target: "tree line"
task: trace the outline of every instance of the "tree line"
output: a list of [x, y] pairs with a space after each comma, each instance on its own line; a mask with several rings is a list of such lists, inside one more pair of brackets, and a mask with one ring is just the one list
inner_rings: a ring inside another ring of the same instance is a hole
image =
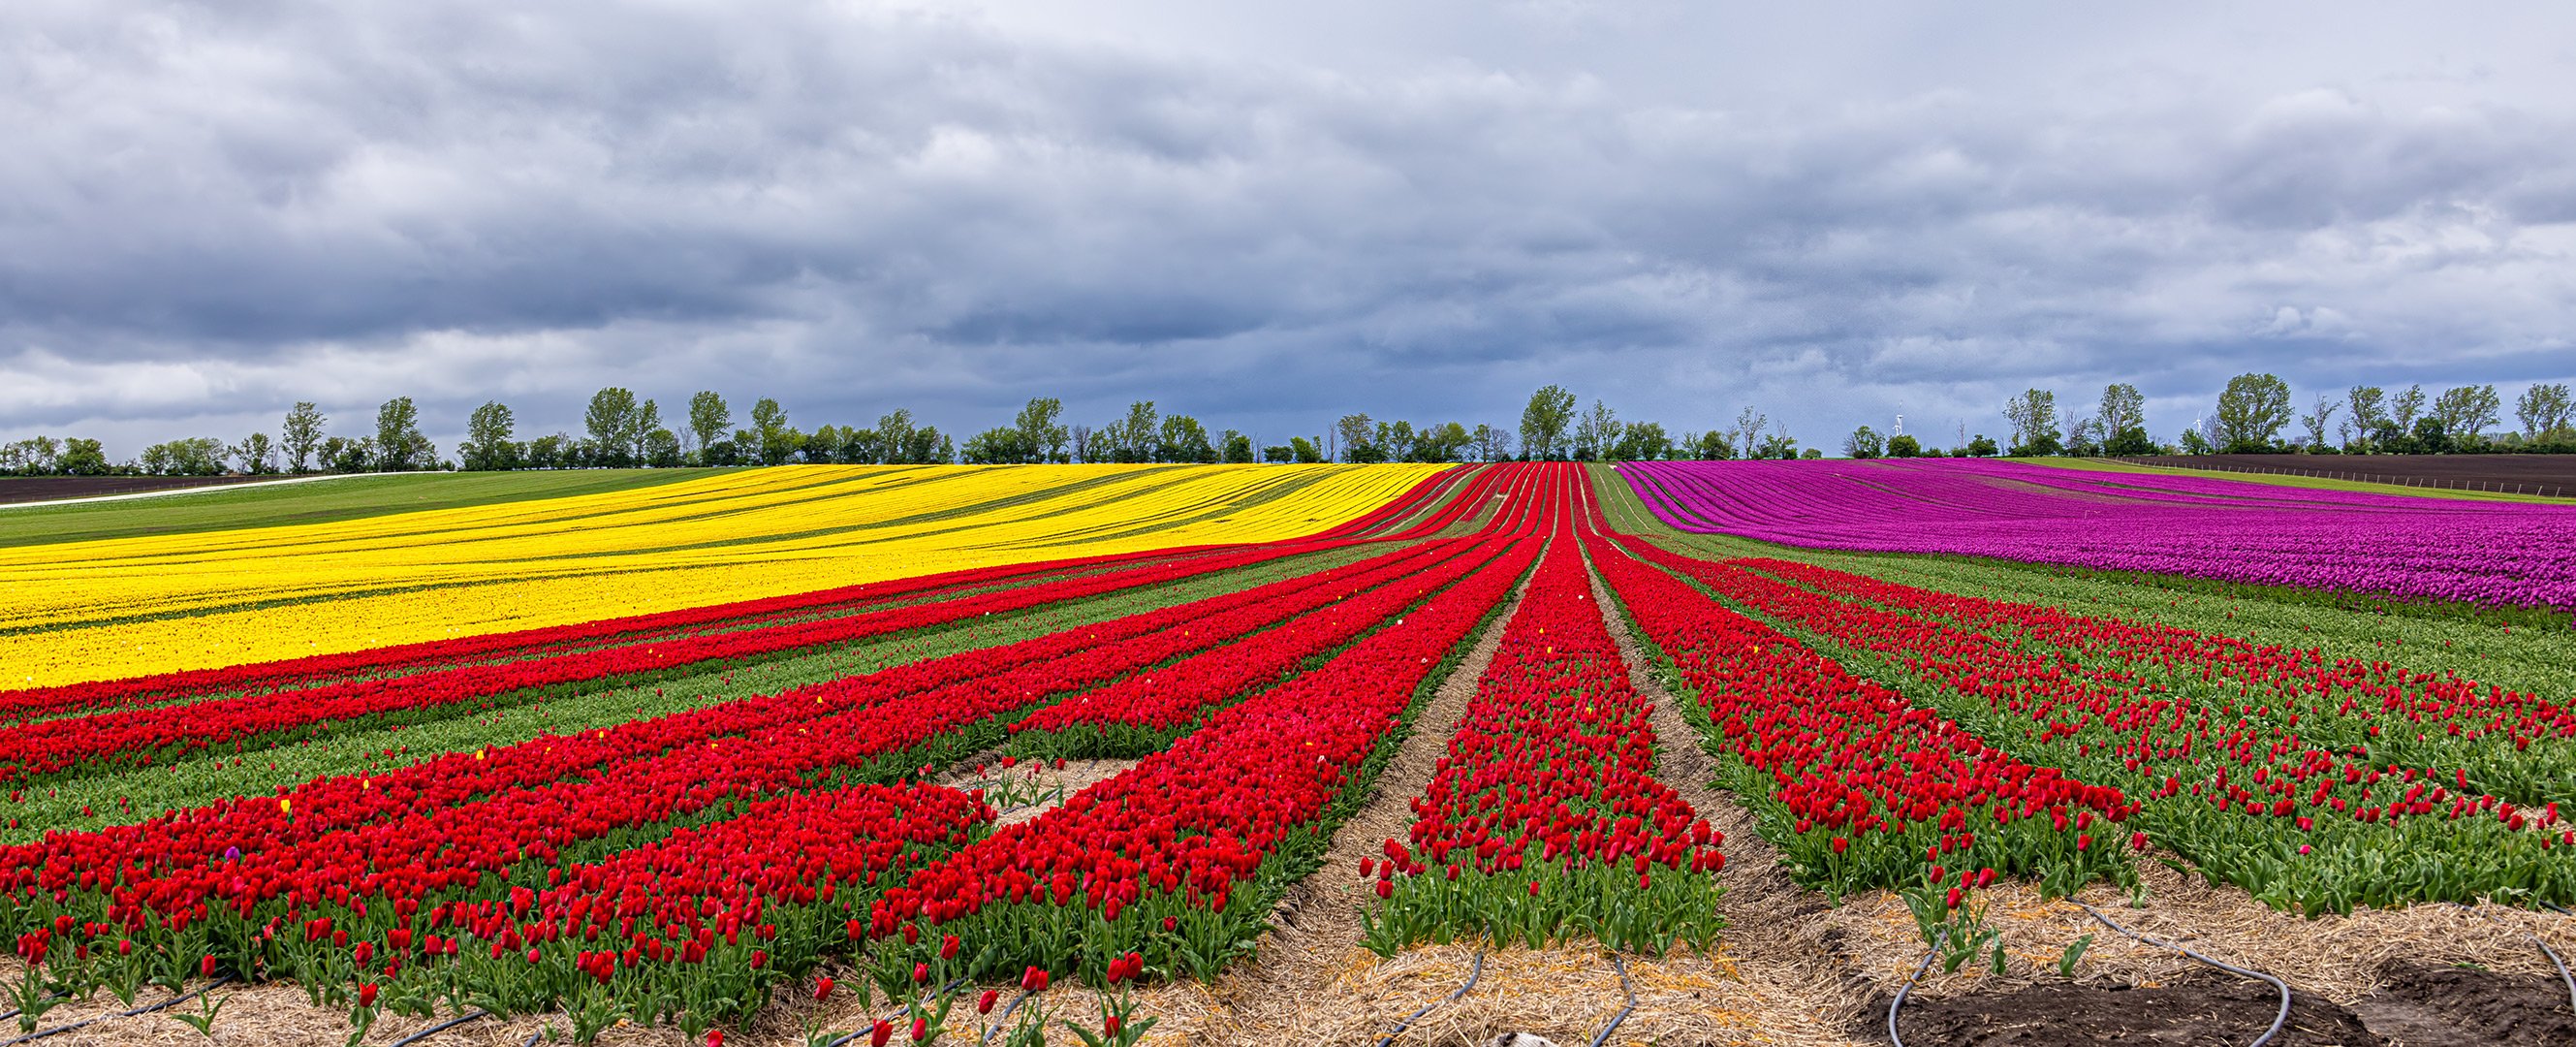
[[[2379, 385], [2356, 385], [2338, 393], [2318, 392], [2305, 412], [2296, 410], [2289, 385], [2273, 373], [2247, 373], [2230, 380], [2209, 413], [2198, 418], [2169, 443], [2156, 442], [2145, 427], [2142, 396], [2134, 385], [2115, 383], [2105, 389], [2094, 412], [2063, 424], [2054, 391], [2032, 388], [2008, 401], [2003, 412], [2011, 441], [1999, 451], [2010, 456], [2135, 456], [2165, 454], [2395, 454], [2576, 453], [2576, 400], [2566, 383], [2538, 383], [2515, 398], [2514, 419], [2521, 428], [2488, 433], [2502, 423], [2503, 400], [2492, 384], [2455, 386], [2430, 397], [2419, 383], [2393, 393]], [[1962, 448], [1974, 454], [1995, 455], [1999, 449], [1982, 434]], [[1870, 431], [1864, 425], [1852, 440], [1866, 443]]]
[[[1823, 448], [1801, 446], [1785, 424], [1747, 405], [1727, 424], [1675, 433], [1656, 421], [1626, 421], [1597, 397], [1586, 409], [1574, 393], [1553, 383], [1532, 393], [1517, 424], [1377, 420], [1367, 413], [1344, 414], [1326, 433], [1262, 445], [1235, 428], [1213, 432], [1194, 415], [1163, 413], [1148, 399], [1097, 426], [1066, 423], [1059, 398], [1032, 398], [1009, 423], [970, 436], [962, 443], [899, 407], [866, 426], [828, 424], [801, 430], [775, 398], [757, 399], [740, 426], [727, 399], [713, 390], [694, 393], [682, 415], [666, 421], [657, 402], [623, 387], [601, 388], [586, 405], [581, 435], [560, 431], [522, 439], [511, 407], [491, 400], [473, 410], [454, 458], [443, 458], [421, 431], [419, 410], [408, 396], [378, 406], [371, 431], [326, 434], [328, 419], [312, 401], [293, 404], [274, 435], [257, 431], [232, 444], [210, 436], [154, 443], [133, 459], [112, 463], [98, 439], [40, 436], [0, 445], [0, 475], [271, 474], [817, 464], [938, 464], [1569, 461], [1780, 459], [1824, 457]], [[2127, 382], [2107, 385], [2092, 411], [2066, 421], [2054, 390], [2027, 389], [2004, 407], [2008, 443], [1962, 430], [1951, 448], [1930, 447], [1914, 434], [1881, 434], [1864, 424], [1842, 441], [1844, 457], [2115, 456], [2228, 453], [2387, 454], [2514, 452], [2576, 453], [2576, 401], [2566, 383], [2535, 384], [2515, 400], [2519, 430], [2487, 434], [2501, 422], [2502, 400], [2492, 385], [2457, 386], [2429, 398], [2419, 384], [2393, 394], [2378, 386], [2353, 386], [2340, 396], [2317, 394], [2306, 413], [2294, 411], [2288, 384], [2270, 373], [2232, 378], [2211, 411], [2166, 444], [2148, 435], [2141, 391]]]

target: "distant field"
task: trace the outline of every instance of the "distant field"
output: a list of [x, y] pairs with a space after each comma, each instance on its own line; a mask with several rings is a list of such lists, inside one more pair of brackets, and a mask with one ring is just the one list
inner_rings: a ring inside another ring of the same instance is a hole
[[[56, 506], [0, 507], [0, 547], [168, 535], [207, 531], [333, 522], [417, 511], [458, 508], [635, 489], [706, 477], [717, 471], [703, 469], [514, 471], [506, 473], [423, 473], [341, 478], [321, 482], [253, 485], [239, 490]], [[47, 497], [76, 497], [115, 492], [85, 491]]]
[[2160, 456], [2120, 459], [2030, 459], [2037, 464], [2176, 470], [2267, 482], [2320, 481], [2293, 485], [2440, 495], [2544, 494], [2553, 497], [2576, 497], [2576, 455], [2495, 454], [2491, 455], [2372, 455], [2368, 456], [2254, 455]]
[[85, 477], [0, 477], [0, 505], [79, 498], [211, 487], [276, 480], [274, 476], [119, 476]]

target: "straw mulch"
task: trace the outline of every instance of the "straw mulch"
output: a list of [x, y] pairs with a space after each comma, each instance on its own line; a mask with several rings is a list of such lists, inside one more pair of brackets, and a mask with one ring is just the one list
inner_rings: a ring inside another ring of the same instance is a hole
[[[2130, 908], [2126, 891], [2096, 885], [2077, 896], [2132, 932], [2185, 945], [2217, 960], [2270, 973], [2300, 989], [2350, 1007], [2381, 986], [2391, 964], [2474, 965], [2499, 973], [2557, 976], [2555, 969], [2527, 935], [2537, 935], [2566, 957], [2576, 957], [2576, 918], [2501, 906], [2421, 905], [2310, 919], [2269, 909], [2233, 887], [2213, 887], [2148, 858], [2139, 864], [2146, 908]], [[2136, 942], [2103, 926], [2074, 904], [2042, 899], [2024, 883], [1999, 883], [1989, 891], [1988, 921], [2007, 952], [2007, 975], [1992, 975], [1988, 955], [1946, 975], [1935, 965], [1917, 991], [1927, 995], [2002, 990], [2041, 981], [2060, 981], [2057, 966], [2069, 945], [2089, 934], [2093, 940], [2075, 967], [2079, 982], [2154, 985], [2188, 976], [2224, 975], [2170, 950]], [[1922, 960], [1926, 946], [1902, 899], [1888, 891], [1852, 898], [1829, 916], [1840, 947], [1869, 977], [1893, 989]]]

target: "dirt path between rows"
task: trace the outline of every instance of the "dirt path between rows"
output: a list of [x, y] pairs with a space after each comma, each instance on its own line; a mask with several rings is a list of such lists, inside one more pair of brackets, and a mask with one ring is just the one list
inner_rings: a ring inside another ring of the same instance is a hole
[[1358, 861], [1378, 856], [1383, 839], [1405, 837], [1414, 819], [1409, 804], [1428, 784], [1528, 586], [1526, 579], [1477, 637], [1469, 653], [1435, 691], [1372, 788], [1368, 802], [1335, 832], [1320, 870], [1287, 891], [1254, 960], [1238, 965], [1212, 988], [1183, 984], [1166, 988], [1165, 994], [1199, 992], [1201, 1000], [1160, 999], [1154, 1012], [1164, 1017], [1156, 1038], [1175, 1033], [1193, 1044], [1376, 1043], [1384, 1031], [1429, 996], [1447, 992], [1464, 978], [1464, 965], [1454, 980], [1430, 971], [1418, 976], [1388, 975], [1378, 957], [1361, 946], [1361, 912], [1377, 899], [1357, 873]]

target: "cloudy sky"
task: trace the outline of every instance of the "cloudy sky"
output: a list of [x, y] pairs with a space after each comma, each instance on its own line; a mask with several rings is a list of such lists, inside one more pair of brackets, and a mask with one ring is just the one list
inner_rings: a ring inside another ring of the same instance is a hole
[[388, 396], [415, 396], [442, 448], [486, 398], [513, 404], [526, 434], [577, 428], [589, 392], [616, 383], [672, 406], [699, 388], [782, 399], [796, 424], [863, 423], [898, 405], [961, 434], [1002, 422], [1028, 396], [1062, 396], [1074, 421], [1102, 421], [1136, 398], [1276, 440], [1356, 409], [1382, 418], [1514, 422], [1530, 389], [1552, 381], [1678, 431], [1719, 425], [1750, 404], [1827, 446], [1855, 425], [2000, 432], [2002, 399], [2037, 384], [2084, 408], [2110, 380], [2142, 385], [2153, 430], [2169, 440], [2239, 371], [2279, 372], [2299, 396], [2360, 382], [2524, 385], [2576, 377], [2576, 18], [2566, 3], [1969, 4], [1394, 0], [595, 3], [9, 0], [0, 25], [0, 438], [67, 432], [108, 438], [112, 457], [176, 435], [242, 436], [309, 398], [354, 432]]

